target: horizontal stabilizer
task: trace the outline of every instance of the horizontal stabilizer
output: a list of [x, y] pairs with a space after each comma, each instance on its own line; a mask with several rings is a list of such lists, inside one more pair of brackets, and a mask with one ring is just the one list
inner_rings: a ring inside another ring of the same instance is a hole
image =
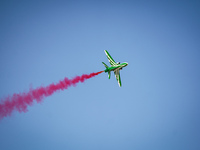
[[111, 73], [112, 72], [108, 72], [108, 77], [110, 80]]
[[103, 62], [102, 62], [106, 68], [110, 68]]

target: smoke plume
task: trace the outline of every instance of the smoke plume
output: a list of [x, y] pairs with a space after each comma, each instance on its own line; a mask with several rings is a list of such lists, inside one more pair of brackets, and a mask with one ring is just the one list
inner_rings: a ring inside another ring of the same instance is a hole
[[53, 83], [45, 87], [40, 87], [35, 89], [31, 89], [27, 92], [25, 93], [13, 94], [12, 96], [8, 96], [0, 101], [0, 119], [4, 118], [5, 117], [10, 116], [13, 112], [15, 110], [19, 112], [28, 112], [27, 107], [32, 105], [32, 104], [35, 99], [38, 103], [40, 102], [46, 97], [51, 95], [57, 91], [62, 90], [64, 90], [73, 85], [74, 87], [77, 83], [81, 82], [85, 82], [84, 81], [93, 77], [103, 72], [104, 71], [102, 71], [98, 72], [89, 74], [84, 74], [80, 76], [77, 76], [71, 79], [65, 78], [63, 78], [65, 79], [58, 82], [60, 83], [55, 84]]

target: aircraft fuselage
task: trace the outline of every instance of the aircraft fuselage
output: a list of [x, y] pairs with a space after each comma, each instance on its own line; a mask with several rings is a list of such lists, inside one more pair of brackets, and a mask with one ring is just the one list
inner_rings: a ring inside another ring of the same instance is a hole
[[104, 71], [107, 72], [118, 70], [121, 70], [122, 68], [127, 66], [129, 64], [125, 62], [120, 64], [119, 64], [111, 66], [111, 67], [105, 69]]

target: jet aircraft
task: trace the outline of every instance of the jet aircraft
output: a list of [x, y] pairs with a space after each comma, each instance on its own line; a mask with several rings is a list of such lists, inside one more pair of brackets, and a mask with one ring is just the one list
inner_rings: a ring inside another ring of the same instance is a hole
[[104, 71], [104, 72], [108, 72], [108, 77], [110, 80], [110, 74], [111, 76], [110, 72], [113, 71], [114, 71], [114, 73], [119, 85], [120, 88], [121, 86], [121, 81], [120, 74], [120, 70], [123, 70], [121, 69], [129, 64], [126, 62], [122, 63], [118, 62], [117, 64], [108, 52], [107, 50], [104, 50], [107, 57], [111, 65], [109, 68], [104, 62], [102, 62], [106, 68]]

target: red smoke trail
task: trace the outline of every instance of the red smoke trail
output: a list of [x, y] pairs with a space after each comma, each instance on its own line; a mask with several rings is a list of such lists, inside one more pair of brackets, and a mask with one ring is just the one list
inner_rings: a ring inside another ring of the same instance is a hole
[[100, 71], [100, 72], [88, 74], [84, 74], [81, 76], [77, 76], [72, 79], [65, 78], [65, 79], [56, 84], [53, 83], [48, 86], [44, 87], [40, 87], [35, 89], [31, 89], [29, 92], [25, 93], [18, 94], [14, 94], [11, 96], [6, 97], [0, 105], [0, 119], [4, 118], [2, 117], [10, 116], [13, 111], [16, 110], [20, 112], [27, 112], [27, 107], [28, 105], [31, 106], [33, 102], [33, 100], [36, 100], [37, 102], [41, 102], [41, 100], [45, 97], [52, 95], [55, 92], [59, 90], [63, 90], [73, 85], [75, 86], [78, 82], [83, 82], [87, 79], [91, 78], [105, 71]]

